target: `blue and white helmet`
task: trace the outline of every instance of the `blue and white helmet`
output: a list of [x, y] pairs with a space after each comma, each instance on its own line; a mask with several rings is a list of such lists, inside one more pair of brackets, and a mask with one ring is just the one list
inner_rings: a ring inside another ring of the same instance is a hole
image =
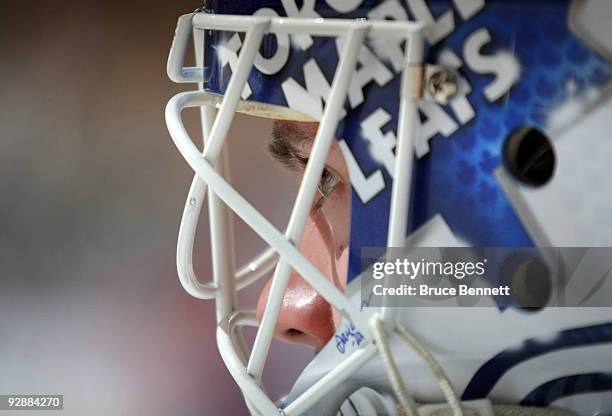
[[[219, 350], [253, 414], [320, 415], [395, 414], [542, 413], [612, 414], [612, 309], [602, 301], [590, 307], [560, 307], [547, 302], [534, 309], [493, 298], [481, 299], [477, 307], [419, 306], [380, 310], [363, 299], [363, 282], [370, 266], [362, 250], [374, 247], [523, 247], [538, 253], [549, 247], [612, 247], [612, 2], [604, 0], [234, 0], [211, 0], [199, 11], [180, 17], [168, 63], [168, 74], [174, 81], [198, 83], [199, 89], [172, 97], [165, 112], [172, 139], [196, 173], [184, 210], [176, 257], [181, 283], [192, 296], [216, 300]], [[219, 157], [234, 113], [238, 111], [278, 119], [320, 122], [316, 140], [322, 143], [310, 158], [287, 230], [277, 230], [224, 179], [227, 168]], [[289, 272], [294, 269], [344, 316], [336, 335], [314, 359], [281, 403], [267, 396], [260, 380], [276, 317], [272, 306], [249, 356], [238, 332], [241, 325], [258, 325], [252, 314], [240, 311], [234, 293], [275, 267], [276, 315]], [[296, 248], [332, 140], [336, 138], [349, 168], [352, 190], [347, 294], [338, 290]], [[225, 206], [239, 216], [271, 247], [235, 274], [222, 250], [230, 230]], [[192, 251], [196, 225], [205, 197], [209, 198], [213, 246], [214, 282], [200, 282], [192, 269]], [[179, 116], [185, 107], [202, 107], [206, 145], [202, 153], [191, 141]], [[601, 279], [577, 284], [578, 297], [612, 299], [612, 285]], [[195, 40], [197, 67], [182, 66], [191, 36]]]

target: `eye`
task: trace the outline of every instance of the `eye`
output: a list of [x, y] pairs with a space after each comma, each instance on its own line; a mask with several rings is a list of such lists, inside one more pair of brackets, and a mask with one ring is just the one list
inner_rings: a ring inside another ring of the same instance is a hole
[[324, 169], [321, 179], [317, 187], [318, 190], [321, 195], [321, 201], [331, 194], [339, 182], [339, 177], [328, 169]]

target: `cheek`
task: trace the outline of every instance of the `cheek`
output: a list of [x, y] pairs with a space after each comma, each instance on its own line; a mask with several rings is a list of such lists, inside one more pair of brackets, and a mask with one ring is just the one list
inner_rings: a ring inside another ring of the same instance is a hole
[[340, 257], [345, 249], [348, 247], [350, 235], [350, 187], [343, 184], [328, 197], [321, 209], [321, 211], [326, 220], [331, 231], [336, 253], [336, 258]]
[[312, 213], [306, 226], [303, 238], [301, 244], [301, 248], [306, 256], [319, 270], [323, 271], [330, 281], [341, 290], [345, 290], [345, 276], [338, 273], [338, 246], [336, 242], [334, 230], [330, 221], [322, 209]]
[[[343, 184], [331, 194], [317, 213], [312, 215], [313, 222], [316, 226], [318, 233], [326, 244], [321, 244], [318, 249], [314, 247], [312, 249], [318, 251], [317, 256], [326, 256], [332, 264], [332, 272], [330, 277], [334, 283], [342, 292], [346, 293], [347, 287], [347, 280], [350, 231], [350, 188]], [[341, 320], [341, 316], [339, 312], [334, 309], [332, 316], [336, 329], [339, 325]]]
[[[340, 277], [339, 288], [343, 293], [347, 293], [347, 283], [348, 261], [348, 255], [349, 251], [347, 246], [341, 253], [336, 262], [337, 266], [337, 272]], [[340, 324], [341, 318], [341, 314], [333, 307], [332, 317], [334, 322], [335, 327], [338, 328]]]
[[[304, 253], [315, 266], [325, 274], [330, 281], [342, 292], [346, 293], [347, 287], [348, 249], [346, 245], [338, 245], [338, 228], [334, 228], [334, 218], [338, 219], [340, 217], [329, 217], [330, 212], [328, 202], [326, 201], [327, 208], [323, 208], [312, 214], [305, 230], [304, 237], [302, 240], [301, 248]], [[341, 314], [331, 307], [332, 317], [335, 329], [339, 326], [341, 319]]]

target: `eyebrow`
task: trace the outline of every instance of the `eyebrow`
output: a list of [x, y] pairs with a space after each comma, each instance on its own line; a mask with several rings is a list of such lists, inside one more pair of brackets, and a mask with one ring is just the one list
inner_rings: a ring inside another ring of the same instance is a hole
[[299, 122], [280, 120], [275, 120], [272, 129], [270, 142], [268, 143], [267, 150], [270, 156], [282, 166], [293, 172], [300, 172], [306, 165], [308, 158], [301, 149], [301, 144], [306, 141], [311, 141], [312, 137], [307, 134], [301, 127]]

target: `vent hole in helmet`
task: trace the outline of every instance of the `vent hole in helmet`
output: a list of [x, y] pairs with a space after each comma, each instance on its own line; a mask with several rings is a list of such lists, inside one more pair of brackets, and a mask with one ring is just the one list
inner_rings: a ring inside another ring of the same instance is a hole
[[555, 165], [555, 156], [551, 141], [548, 136], [539, 130], [533, 127], [522, 127], [512, 132], [508, 137], [504, 146], [503, 156], [507, 168], [514, 177], [521, 182], [533, 186], [543, 186], [551, 179], [554, 173]]
[[553, 287], [551, 272], [544, 262], [535, 256], [527, 253], [518, 253], [505, 260], [500, 271], [509, 284], [514, 304], [520, 308], [532, 312], [537, 311], [545, 307], [551, 299]]

